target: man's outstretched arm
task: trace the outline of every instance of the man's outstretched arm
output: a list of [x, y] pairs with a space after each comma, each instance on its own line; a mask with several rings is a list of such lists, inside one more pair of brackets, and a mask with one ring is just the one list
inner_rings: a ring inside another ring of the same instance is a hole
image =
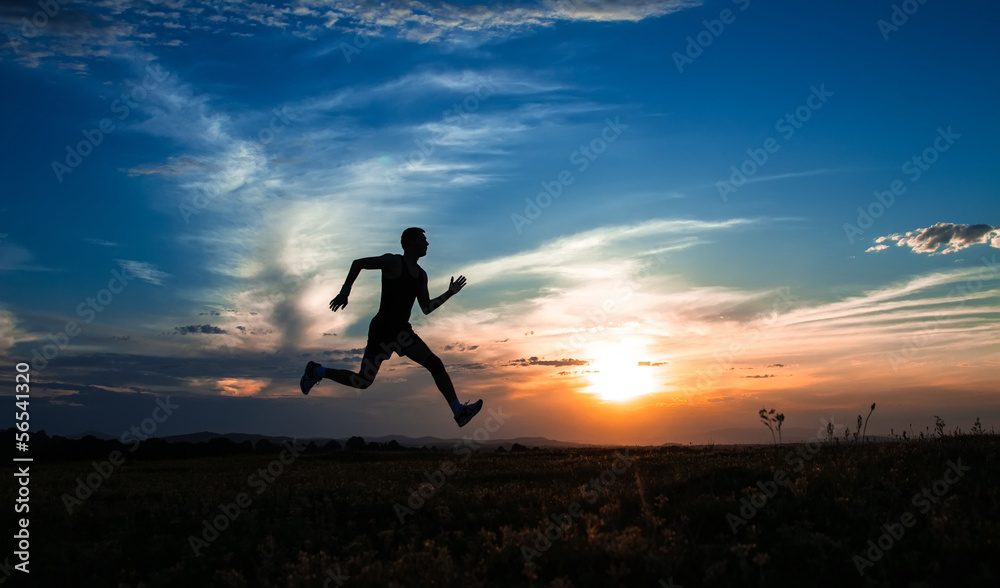
[[434, 311], [455, 294], [459, 292], [466, 284], [466, 278], [461, 274], [457, 280], [452, 276], [448, 290], [441, 295], [433, 299], [429, 299], [426, 274], [425, 273], [422, 287], [417, 296], [422, 312], [426, 315]]
[[330, 308], [334, 312], [341, 308], [346, 307], [349, 295], [354, 282], [357, 278], [362, 270], [367, 269], [371, 270], [382, 269], [387, 269], [391, 263], [393, 258], [392, 254], [387, 254], [377, 257], [360, 258], [353, 261], [347, 277], [343, 286], [340, 292], [329, 304]]

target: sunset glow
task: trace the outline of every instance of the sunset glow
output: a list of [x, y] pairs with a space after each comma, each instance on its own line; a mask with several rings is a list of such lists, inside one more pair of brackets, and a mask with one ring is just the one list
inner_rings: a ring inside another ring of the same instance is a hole
[[[880, 403], [870, 431], [928, 427], [936, 414], [957, 426], [1000, 426], [1000, 313], [999, 112], [989, 68], [999, 53], [996, 2], [973, 8], [928, 1], [898, 31], [878, 28], [892, 2], [811, 3], [807, 22], [792, 3], [685, 1], [464, 3], [294, 2], [285, 4], [195, 2], [58, 3], [62, 12], [29, 37], [21, 29], [39, 9], [37, 2], [6, 2], [0, 12], [4, 112], [12, 141], [0, 163], [6, 181], [0, 227], [0, 353], [8, 366], [30, 361], [38, 382], [32, 392], [40, 426], [58, 435], [101, 430], [113, 436], [148, 417], [157, 399], [169, 395], [182, 407], [158, 430], [164, 434], [219, 430], [303, 436], [464, 436], [430, 372], [410, 359], [392, 355], [369, 388], [350, 388], [326, 378], [305, 397], [298, 386], [307, 362], [357, 371], [383, 287], [379, 271], [362, 270], [343, 309], [330, 310], [355, 259], [401, 252], [400, 232], [407, 227], [423, 227], [429, 244], [421, 263], [432, 298], [463, 274], [469, 284], [427, 316], [414, 306], [412, 328], [444, 364], [461, 402], [478, 400], [512, 415], [496, 437], [543, 437], [588, 443], [771, 441], [755, 416], [762, 405], [784, 412], [789, 435], [807, 436], [824, 418], [847, 424], [874, 401]], [[724, 8], [733, 17], [719, 34], [708, 35]]]
[[595, 351], [599, 356], [591, 365], [591, 371], [586, 375], [589, 382], [586, 391], [606, 401], [625, 402], [658, 392], [657, 382], [651, 369], [647, 366], [640, 366], [639, 358], [644, 356], [640, 347], [632, 342], [623, 342], [616, 344], [599, 345]]

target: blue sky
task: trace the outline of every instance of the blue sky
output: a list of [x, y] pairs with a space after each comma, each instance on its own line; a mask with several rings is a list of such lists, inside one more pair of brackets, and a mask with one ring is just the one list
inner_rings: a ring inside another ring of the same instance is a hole
[[[846, 423], [873, 400], [884, 406], [884, 429], [928, 425], [936, 413], [963, 427], [1000, 418], [994, 385], [1000, 354], [997, 341], [998, 151], [996, 6], [965, 2], [887, 3], [642, 2], [396, 3], [68, 2], [49, 16], [37, 2], [16, 1], [0, 9], [2, 100], [8, 129], [0, 237], [0, 348], [7, 364], [33, 361], [36, 426], [60, 434], [96, 429], [113, 435], [148, 416], [158, 398], [169, 394], [183, 405], [158, 434], [210, 430], [322, 436], [458, 434], [443, 401], [423, 369], [395, 357], [363, 395], [325, 381], [306, 399], [296, 385], [306, 359], [354, 369], [378, 300], [378, 276], [362, 275], [347, 308], [333, 315], [327, 308], [354, 258], [399, 251], [398, 234], [408, 225], [426, 228], [431, 295], [444, 291], [451, 275], [465, 274], [470, 286], [432, 316], [414, 315], [413, 326], [448, 365], [462, 400], [479, 398], [514, 415], [499, 436], [537, 435], [578, 441], [655, 443], [697, 441], [709, 430], [754, 425], [760, 404], [785, 410], [788, 425], [811, 429], [824, 418]], [[124, 288], [97, 301], [115, 271], [132, 277]]]

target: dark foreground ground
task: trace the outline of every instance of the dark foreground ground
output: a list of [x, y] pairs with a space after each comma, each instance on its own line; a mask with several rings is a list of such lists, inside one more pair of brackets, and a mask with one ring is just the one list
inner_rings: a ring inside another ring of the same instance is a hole
[[[278, 454], [145, 462], [128, 455], [89, 497], [66, 506], [66, 498], [95, 467], [88, 460], [32, 466], [30, 585], [41, 586], [724, 586], [1000, 586], [998, 437], [978, 436], [879, 445], [742, 447], [525, 451], [513, 453], [462, 450]], [[14, 571], [3, 585], [29, 585], [24, 574]], [[13, 505], [13, 478], [7, 475], [0, 486]], [[17, 528], [8, 514], [3, 532]]]

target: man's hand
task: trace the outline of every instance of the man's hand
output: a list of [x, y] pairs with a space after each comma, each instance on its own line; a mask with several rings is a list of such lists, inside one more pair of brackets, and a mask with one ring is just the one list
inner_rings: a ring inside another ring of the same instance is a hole
[[457, 281], [452, 275], [448, 291], [452, 295], [457, 294], [466, 284], [466, 279], [464, 276], [460, 275]]
[[346, 307], [348, 303], [348, 296], [342, 292], [335, 297], [330, 303], [329, 306], [332, 311], [336, 312], [338, 309]]

